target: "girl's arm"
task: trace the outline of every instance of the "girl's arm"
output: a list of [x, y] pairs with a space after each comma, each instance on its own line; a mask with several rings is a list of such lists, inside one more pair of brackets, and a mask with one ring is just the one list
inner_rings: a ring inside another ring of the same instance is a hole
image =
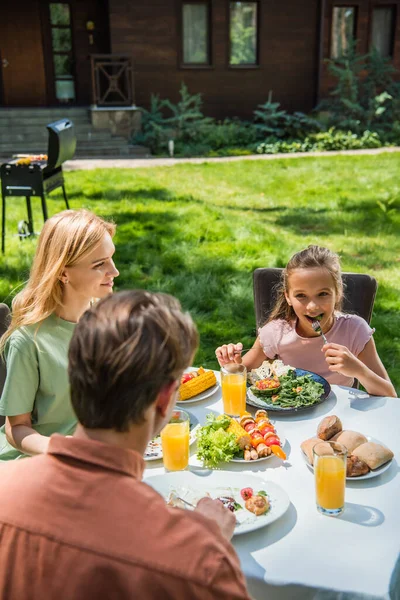
[[6, 417], [5, 430], [7, 441], [15, 448], [24, 454], [31, 455], [46, 453], [50, 439], [50, 438], [37, 433], [32, 427], [30, 412], [22, 415]]
[[217, 348], [215, 352], [218, 361], [221, 366], [234, 362], [239, 363], [243, 363], [246, 367], [247, 370], [258, 368], [264, 360], [270, 360], [266, 356], [260, 343], [259, 337], [258, 336], [252, 347], [242, 358], [241, 354], [243, 347], [242, 343], [233, 344], [231, 343]]
[[370, 395], [397, 397], [396, 391], [377, 352], [374, 340], [372, 336], [364, 348], [357, 357], [350, 352], [345, 346], [331, 343], [324, 346], [323, 350], [331, 371], [335, 371], [349, 377], [356, 377]]

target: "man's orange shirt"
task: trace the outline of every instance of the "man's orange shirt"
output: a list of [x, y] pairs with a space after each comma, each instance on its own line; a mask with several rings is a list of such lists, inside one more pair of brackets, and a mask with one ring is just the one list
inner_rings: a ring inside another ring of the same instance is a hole
[[145, 463], [138, 453], [97, 442], [63, 437], [57, 434], [51, 437], [48, 454], [16, 461], [0, 466], [2, 498], [0, 505], [0, 600], [32, 600], [123, 599], [191, 600], [202, 599], [249, 600], [248, 594], [237, 556], [231, 544], [225, 540], [216, 524], [200, 514], [167, 507], [163, 498], [141, 480]]

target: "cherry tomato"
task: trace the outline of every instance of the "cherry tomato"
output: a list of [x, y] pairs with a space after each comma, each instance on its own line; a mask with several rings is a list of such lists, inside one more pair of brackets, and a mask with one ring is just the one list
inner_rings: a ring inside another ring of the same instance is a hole
[[243, 488], [240, 492], [241, 495], [244, 501], [245, 501], [249, 499], [253, 496], [253, 489], [250, 487], [246, 487], [248, 488]]
[[268, 439], [263, 440], [266, 445], [271, 447], [271, 446], [275, 445], [280, 446], [280, 441], [278, 437], [274, 436], [270, 436], [266, 438]]
[[263, 436], [267, 433], [270, 432], [275, 432], [275, 428], [271, 425], [266, 425], [264, 426], [259, 426], [259, 429]]
[[183, 384], [193, 379], [194, 377], [195, 376], [191, 373], [184, 373], [181, 379], [181, 384]]

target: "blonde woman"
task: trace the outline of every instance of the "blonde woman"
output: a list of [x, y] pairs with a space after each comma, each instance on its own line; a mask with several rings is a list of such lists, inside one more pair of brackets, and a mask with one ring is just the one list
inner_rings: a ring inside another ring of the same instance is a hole
[[40, 235], [28, 283], [13, 301], [11, 325], [0, 341], [0, 352], [4, 351], [7, 367], [7, 375], [0, 403], [0, 414], [6, 416], [5, 425], [0, 428], [0, 461], [14, 459], [46, 452], [50, 435], [55, 432], [67, 435], [72, 434], [76, 425], [76, 418], [70, 402], [67, 369], [67, 355], [69, 343], [76, 323], [94, 298], [101, 298], [112, 292], [114, 278], [120, 275], [113, 262], [115, 225], [105, 221], [86, 210], [66, 210], [47, 220]]

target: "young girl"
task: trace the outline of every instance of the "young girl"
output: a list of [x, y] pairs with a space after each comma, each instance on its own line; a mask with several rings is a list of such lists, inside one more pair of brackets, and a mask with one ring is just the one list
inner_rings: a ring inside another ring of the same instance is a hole
[[[259, 329], [259, 334], [252, 348], [243, 358], [243, 362], [248, 370], [259, 367], [264, 360], [273, 360], [277, 355], [284, 363], [294, 367], [313, 371], [326, 378], [330, 383], [347, 386], [352, 386], [356, 377], [370, 395], [396, 396], [396, 392], [378, 355], [372, 335], [374, 331], [360, 316], [341, 313], [343, 289], [339, 257], [325, 248], [317, 246], [310, 246], [292, 257], [284, 270], [276, 304], [266, 324]], [[242, 343], [224, 345], [216, 349], [216, 356], [221, 366], [233, 361], [242, 362], [241, 352]], [[324, 344], [321, 336], [313, 330], [312, 323], [316, 318], [320, 321], [321, 328], [330, 343]]]
[[7, 416], [6, 421], [0, 431], [0, 460], [8, 460], [46, 452], [50, 435], [55, 432], [67, 435], [72, 434], [76, 425], [76, 418], [70, 402], [67, 369], [67, 356], [69, 343], [76, 323], [94, 298], [101, 298], [112, 292], [114, 278], [119, 275], [112, 258], [115, 250], [112, 239], [116, 227], [86, 210], [66, 210], [47, 220], [40, 235], [29, 279], [25, 288], [13, 300], [11, 325], [0, 341], [0, 350], [6, 357], [7, 375], [0, 403], [0, 414]]

